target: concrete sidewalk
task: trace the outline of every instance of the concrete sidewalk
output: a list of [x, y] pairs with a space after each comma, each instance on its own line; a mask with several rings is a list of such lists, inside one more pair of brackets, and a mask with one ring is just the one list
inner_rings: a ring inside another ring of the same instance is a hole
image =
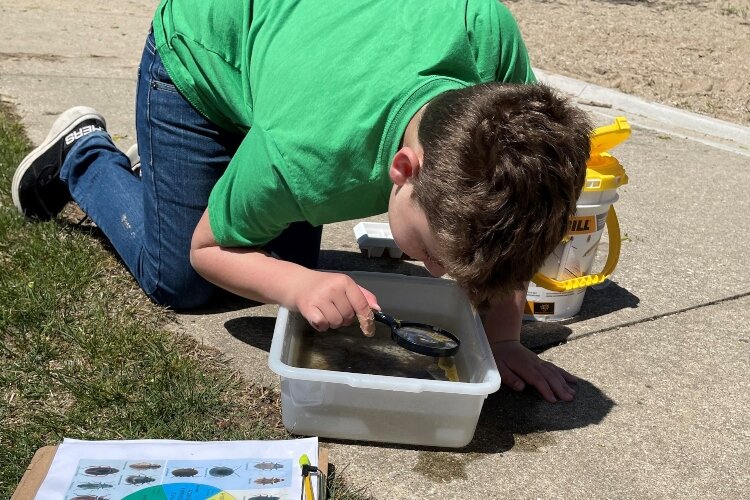
[[[473, 443], [463, 450], [434, 450], [386, 445], [330, 442], [331, 458], [353, 486], [366, 487], [375, 499], [470, 498], [740, 498], [750, 489], [748, 466], [750, 459], [750, 386], [747, 375], [750, 364], [750, 284], [745, 276], [750, 228], [750, 203], [745, 186], [750, 185], [750, 159], [741, 145], [722, 137], [705, 139], [710, 130], [687, 133], [636, 110], [617, 110], [623, 102], [602, 103], [608, 94], [597, 94], [597, 103], [582, 103], [602, 125], [615, 115], [626, 115], [634, 126], [632, 138], [613, 151], [629, 174], [631, 183], [621, 189], [617, 208], [623, 232], [627, 235], [616, 275], [610, 286], [588, 292], [579, 318], [560, 324], [529, 324], [524, 327], [524, 342], [581, 378], [575, 402], [550, 406], [530, 391], [518, 394], [502, 390], [487, 398]], [[0, 5], [0, 97], [16, 106], [34, 143], [42, 140], [56, 114], [75, 104], [93, 105], [104, 114], [120, 148], [134, 143], [133, 110], [136, 70], [155, 1], [140, 0], [101, 3], [78, 0], [19, 0]], [[222, 308], [180, 317], [178, 328], [233, 356], [233, 364], [249, 378], [275, 388], [279, 380], [266, 366], [276, 308], [237, 301]], [[420, 266], [405, 262], [363, 258], [357, 250], [350, 221], [325, 227], [323, 266], [330, 269], [365, 270], [425, 274]]]

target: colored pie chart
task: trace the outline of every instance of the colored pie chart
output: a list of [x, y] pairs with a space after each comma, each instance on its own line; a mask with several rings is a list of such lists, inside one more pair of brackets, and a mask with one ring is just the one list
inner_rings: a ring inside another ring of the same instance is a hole
[[213, 486], [194, 483], [174, 483], [148, 487], [128, 495], [122, 500], [178, 500], [182, 499], [199, 500], [238, 500], [234, 496]]

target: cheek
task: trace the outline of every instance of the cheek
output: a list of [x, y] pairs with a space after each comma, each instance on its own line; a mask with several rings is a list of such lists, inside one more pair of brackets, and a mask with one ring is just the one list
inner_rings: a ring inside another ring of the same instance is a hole
[[401, 235], [397, 236], [394, 232], [394, 241], [403, 252], [412, 258], [416, 258], [415, 255], [417, 252], [414, 246], [412, 245], [408, 236]]
[[391, 235], [393, 239], [400, 249], [408, 254], [406, 246], [408, 246], [403, 229], [399, 223], [395, 219], [390, 219], [390, 225]]
[[410, 233], [405, 231], [400, 231], [398, 226], [392, 228], [392, 235], [395, 242], [401, 250], [411, 258], [419, 258], [419, 249], [414, 243]]

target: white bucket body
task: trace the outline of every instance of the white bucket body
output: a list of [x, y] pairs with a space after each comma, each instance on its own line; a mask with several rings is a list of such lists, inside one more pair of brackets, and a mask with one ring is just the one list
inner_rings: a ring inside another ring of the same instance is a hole
[[[543, 275], [561, 281], [590, 274], [610, 207], [619, 198], [615, 188], [610, 190], [583, 192], [578, 201], [576, 215], [572, 222], [567, 235], [567, 241], [561, 243], [547, 259], [539, 271]], [[571, 318], [580, 311], [586, 289], [582, 288], [563, 292], [554, 292], [537, 285], [531, 281], [527, 293], [527, 305], [523, 320], [546, 321], [559, 321]]]

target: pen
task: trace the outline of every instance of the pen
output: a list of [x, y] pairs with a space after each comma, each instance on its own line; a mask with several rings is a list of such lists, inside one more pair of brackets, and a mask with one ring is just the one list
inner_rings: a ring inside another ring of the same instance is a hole
[[303, 494], [305, 500], [315, 500], [311, 482], [310, 472], [311, 464], [307, 455], [303, 454], [300, 458], [299, 463], [302, 468], [303, 482]]

